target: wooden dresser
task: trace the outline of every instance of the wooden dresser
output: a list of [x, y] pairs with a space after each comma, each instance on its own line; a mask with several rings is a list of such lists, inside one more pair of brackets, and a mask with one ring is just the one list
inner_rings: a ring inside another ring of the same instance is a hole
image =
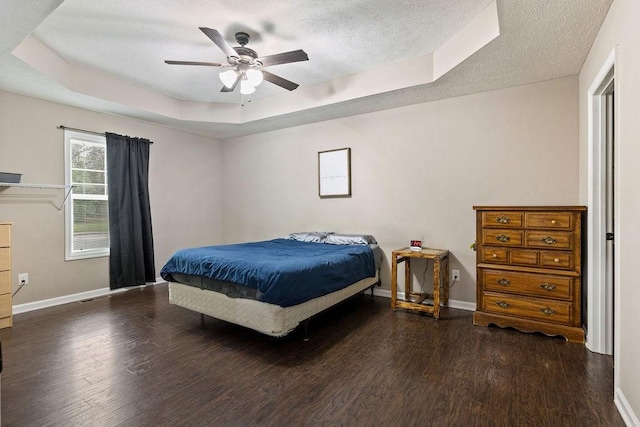
[[11, 267], [12, 263], [11, 258], [11, 223], [5, 222], [0, 222], [0, 328], [12, 327], [12, 274]]
[[477, 307], [473, 317], [474, 324], [485, 326], [492, 324], [502, 327], [513, 327], [524, 332], [541, 332], [548, 335], [560, 335], [572, 342], [584, 343], [584, 332], [581, 321], [582, 219], [587, 208], [578, 206], [543, 206], [537, 207], [475, 206], [477, 226]]

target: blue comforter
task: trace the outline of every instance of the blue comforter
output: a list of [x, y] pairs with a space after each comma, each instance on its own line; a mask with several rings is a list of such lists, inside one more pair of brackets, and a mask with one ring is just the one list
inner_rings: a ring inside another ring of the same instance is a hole
[[320, 243], [312, 243], [286, 239], [277, 239], [267, 241], [184, 249], [178, 251], [170, 258], [161, 271], [161, 277], [169, 281], [175, 281], [173, 273], [203, 276], [213, 279], [232, 282], [257, 289], [259, 300], [284, 307], [296, 305], [311, 299], [336, 291], [365, 278], [375, 276], [374, 256], [370, 247], [366, 245], [335, 245]]

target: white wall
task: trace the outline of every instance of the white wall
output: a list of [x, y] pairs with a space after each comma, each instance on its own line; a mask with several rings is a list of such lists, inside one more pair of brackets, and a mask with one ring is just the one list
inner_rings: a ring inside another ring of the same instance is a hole
[[637, 328], [640, 323], [640, 288], [637, 283], [637, 273], [635, 266], [640, 256], [640, 222], [637, 217], [640, 210], [640, 193], [638, 189], [638, 165], [640, 161], [640, 145], [638, 141], [640, 133], [640, 77], [640, 3], [636, 0], [615, 0], [603, 24], [581, 71], [579, 79], [580, 113], [580, 157], [581, 169], [580, 190], [581, 200], [586, 203], [588, 190], [587, 171], [588, 141], [587, 92], [608, 55], [617, 45], [618, 53], [615, 65], [615, 71], [618, 124], [616, 135], [618, 192], [615, 197], [619, 203], [618, 216], [620, 231], [616, 237], [616, 251], [619, 255], [619, 274], [616, 278], [619, 304], [616, 308], [619, 319], [619, 352], [616, 356], [617, 397], [624, 408], [631, 411], [630, 417], [637, 423], [640, 412], [640, 342]]
[[[223, 141], [223, 241], [234, 242], [280, 237], [292, 231], [313, 230], [367, 233], [375, 235], [387, 255], [382, 273], [383, 287], [389, 288], [389, 257], [392, 250], [408, 245], [410, 238], [422, 238], [427, 245], [452, 250], [452, 267], [461, 269], [462, 281], [451, 289], [451, 299], [475, 303], [475, 253], [468, 248], [475, 239], [475, 215], [472, 205], [504, 205], [577, 204], [579, 197], [577, 76], [563, 79], [361, 115]], [[353, 198], [318, 199], [317, 151], [351, 146]]]
[[[182, 247], [220, 242], [221, 212], [221, 147], [218, 141], [133, 120], [92, 112], [4, 92], [0, 92], [0, 171], [23, 173], [23, 183], [64, 184], [63, 131], [56, 128], [62, 125], [101, 132], [105, 131], [146, 138], [153, 141], [150, 158], [150, 190], [157, 274], [172, 252]], [[13, 222], [13, 286], [17, 289], [17, 273], [28, 272], [30, 282], [14, 298], [15, 305], [109, 287], [108, 261], [107, 257], [64, 262], [64, 216], [51, 205], [22, 203], [6, 204], [0, 195], [0, 220]]]

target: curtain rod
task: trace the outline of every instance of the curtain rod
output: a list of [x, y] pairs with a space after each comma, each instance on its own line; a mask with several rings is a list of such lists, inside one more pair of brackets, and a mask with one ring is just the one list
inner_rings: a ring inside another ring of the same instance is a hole
[[69, 127], [63, 125], [59, 125], [58, 128], [58, 129], [78, 131], [91, 134], [105, 136], [105, 132], [98, 132], [85, 130], [77, 128]]
[[[62, 125], [60, 125], [56, 128], [60, 129], [65, 130], [79, 131], [80, 132], [88, 133], [96, 135], [105, 136], [105, 132], [98, 132], [85, 130], [77, 128], [70, 127]], [[152, 144], [154, 143], [150, 141], [148, 141]]]

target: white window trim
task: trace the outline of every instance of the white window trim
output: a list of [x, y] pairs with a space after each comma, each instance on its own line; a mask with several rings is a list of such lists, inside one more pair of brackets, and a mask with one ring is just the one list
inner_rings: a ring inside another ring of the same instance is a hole
[[[65, 238], [65, 261], [69, 261], [92, 258], [109, 256], [110, 252], [109, 248], [86, 249], [81, 251], [72, 251], [73, 235], [73, 204], [71, 199], [65, 206], [65, 228], [64, 232]], [[65, 175], [65, 185], [72, 186], [71, 140], [76, 139], [102, 146], [106, 145], [106, 139], [104, 136], [64, 129], [64, 153]], [[90, 195], [84, 195], [82, 199], [88, 199], [105, 200], [108, 196]], [[73, 190], [71, 190], [70, 199], [74, 198]]]

